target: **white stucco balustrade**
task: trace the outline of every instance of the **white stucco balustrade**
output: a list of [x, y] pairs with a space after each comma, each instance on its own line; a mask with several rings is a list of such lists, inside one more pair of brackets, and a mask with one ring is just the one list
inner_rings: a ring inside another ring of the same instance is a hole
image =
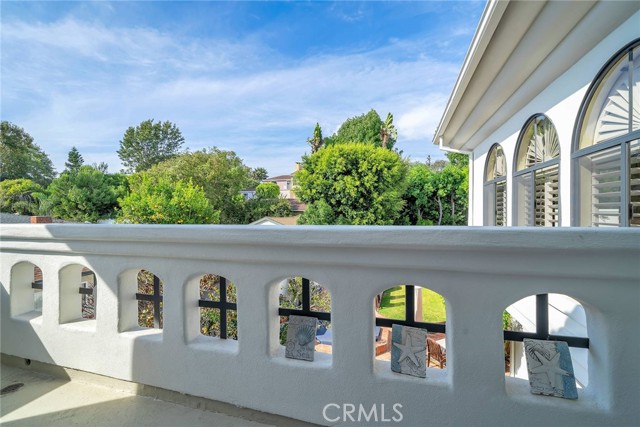
[[[385, 405], [387, 418], [391, 418], [393, 404], [401, 403], [402, 425], [632, 425], [640, 418], [640, 370], [637, 358], [640, 351], [640, 232], [635, 230], [427, 227], [278, 227], [224, 226], [2, 225], [1, 232], [1, 353], [150, 385], [321, 424], [329, 424], [322, 411], [329, 403], [335, 403], [325, 413], [339, 425], [344, 403], [367, 408]], [[590, 344], [588, 359], [589, 382], [577, 401], [531, 395], [526, 380], [505, 377], [501, 315], [507, 306], [527, 296], [541, 293], [561, 293], [577, 299], [585, 308]], [[440, 293], [446, 299], [447, 369], [428, 369], [426, 380], [391, 373], [388, 362], [374, 360], [374, 298], [377, 293], [401, 283], [421, 285]], [[303, 276], [319, 283], [332, 293], [333, 355], [317, 354], [315, 363], [286, 359], [278, 340], [278, 282], [290, 276]], [[237, 285], [239, 341], [204, 338], [198, 332], [197, 279], [208, 272], [222, 275]], [[164, 282], [164, 330], [140, 330], [135, 327], [137, 271], [150, 270]], [[78, 303], [69, 303], [79, 270], [72, 265], [86, 266], [97, 274], [96, 321], [69, 322]], [[42, 312], [26, 312], [32, 291], [27, 262], [39, 266], [43, 273]]]

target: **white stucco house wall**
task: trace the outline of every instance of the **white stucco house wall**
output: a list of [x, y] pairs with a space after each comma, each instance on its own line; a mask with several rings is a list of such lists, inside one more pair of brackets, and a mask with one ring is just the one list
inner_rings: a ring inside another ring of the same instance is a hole
[[[470, 157], [469, 226], [602, 227], [638, 227], [640, 221], [640, 2], [549, 1], [523, 2], [489, 1], [433, 139], [444, 151], [467, 153]], [[583, 307], [565, 295], [549, 294], [549, 334], [587, 337], [587, 328]], [[535, 330], [535, 296], [530, 296], [509, 307], [508, 311], [527, 333]], [[577, 379], [585, 384], [588, 363], [586, 350], [571, 348]], [[511, 366], [512, 375], [527, 375], [520, 343], [515, 343], [516, 357]]]

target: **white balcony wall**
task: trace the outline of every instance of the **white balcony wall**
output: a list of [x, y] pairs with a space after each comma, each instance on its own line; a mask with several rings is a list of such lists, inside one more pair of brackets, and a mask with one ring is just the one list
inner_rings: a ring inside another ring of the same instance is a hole
[[[322, 416], [326, 404], [385, 405], [388, 418], [395, 403], [402, 404], [403, 425], [632, 425], [640, 418], [640, 371], [638, 367], [640, 311], [640, 230], [550, 229], [431, 227], [297, 227], [223, 226], [3, 225], [0, 231], [1, 269], [1, 351], [7, 354], [191, 394], [321, 424], [329, 424]], [[584, 306], [589, 340], [589, 382], [576, 401], [531, 395], [526, 380], [504, 377], [502, 313], [506, 307], [527, 296], [542, 293], [561, 293], [576, 299]], [[392, 373], [388, 363], [374, 360], [373, 342], [374, 314], [372, 301], [377, 293], [399, 283], [424, 285], [445, 297], [447, 310], [447, 369], [429, 369], [425, 380]], [[282, 278], [301, 275], [324, 285], [332, 294], [333, 357], [317, 353], [315, 363], [286, 359], [278, 340], [278, 294]], [[193, 279], [210, 271], [222, 275], [237, 285], [239, 341], [199, 338], [193, 312], [198, 309]], [[135, 288], [135, 273], [139, 268], [151, 271], [164, 281], [164, 330], [138, 330], [132, 318]], [[83, 265], [95, 272], [98, 296], [95, 321], [65, 323], [68, 265]], [[37, 265], [43, 270], [43, 313], [13, 315], [14, 299], [24, 298], [25, 270], [23, 261]], [[334, 406], [327, 414], [333, 419], [340, 414]]]

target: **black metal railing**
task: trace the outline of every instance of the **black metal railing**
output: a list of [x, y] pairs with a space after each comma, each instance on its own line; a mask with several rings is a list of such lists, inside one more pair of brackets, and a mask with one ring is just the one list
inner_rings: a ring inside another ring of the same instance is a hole
[[526, 338], [542, 340], [565, 341], [570, 347], [583, 348], [589, 348], [589, 339], [585, 337], [576, 337], [550, 334], [549, 329], [548, 294], [538, 294], [536, 297], [536, 333], [514, 331], [504, 330], [504, 340], [511, 341], [522, 341]]
[[136, 293], [136, 300], [141, 301], [147, 301], [153, 303], [154, 321], [154, 328], [161, 328], [161, 304], [163, 300], [163, 296], [160, 292], [160, 280], [157, 276], [153, 275], [153, 294]]
[[415, 320], [415, 285], [405, 285], [405, 320], [376, 317], [376, 326], [385, 327], [390, 327], [394, 324], [419, 328], [426, 329], [431, 332], [445, 333], [446, 329], [445, 324], [428, 322], [420, 322]]
[[232, 303], [227, 300], [228, 286], [226, 278], [220, 276], [219, 283], [219, 301], [203, 299], [198, 299], [198, 307], [217, 309], [220, 311], [220, 339], [227, 339], [227, 311], [237, 311], [237, 303]]
[[310, 280], [302, 277], [302, 309], [285, 308], [281, 307], [279, 309], [279, 315], [289, 317], [287, 316], [294, 315], [314, 317], [324, 321], [331, 321], [331, 313], [329, 312], [311, 311], [311, 297]]

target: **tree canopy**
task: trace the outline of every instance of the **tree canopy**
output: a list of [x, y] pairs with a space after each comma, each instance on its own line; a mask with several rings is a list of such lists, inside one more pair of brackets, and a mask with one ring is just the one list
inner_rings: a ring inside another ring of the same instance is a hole
[[392, 150], [397, 140], [397, 133], [393, 124], [393, 117], [390, 112], [387, 117], [387, 121], [383, 122], [378, 113], [373, 109], [367, 113], [347, 119], [340, 127], [336, 133], [330, 137], [325, 139], [325, 145], [354, 142], [374, 145], [376, 147], [385, 147]]
[[117, 218], [118, 222], [123, 223], [152, 224], [211, 224], [218, 223], [220, 212], [213, 209], [202, 188], [190, 181], [176, 180], [163, 176], [153, 176], [144, 172], [129, 176], [128, 180], [131, 191], [124, 197], [119, 199], [120, 207]]
[[118, 197], [124, 190], [114, 185], [117, 180], [90, 166], [81, 166], [76, 172], [63, 172], [60, 177], [56, 178], [47, 189], [49, 194], [48, 201], [52, 214], [60, 218], [84, 222], [93, 222], [113, 215], [117, 202]]
[[196, 186], [202, 188], [213, 209], [220, 212], [220, 223], [241, 223], [244, 215], [242, 206], [244, 199], [239, 192], [251, 184], [251, 171], [233, 151], [225, 151], [215, 147], [204, 150], [182, 154], [158, 164], [147, 171], [150, 177], [164, 177], [174, 180], [190, 181]]
[[303, 158], [302, 169], [296, 175], [298, 186], [295, 191], [300, 200], [309, 204], [299, 222], [306, 224], [339, 224], [374, 225], [393, 224], [399, 216], [404, 203], [402, 199], [407, 166], [397, 153], [365, 143], [346, 143], [328, 146], [314, 154]]
[[137, 127], [130, 127], [126, 130], [122, 140], [120, 142], [120, 148], [117, 152], [128, 173], [144, 171], [158, 163], [176, 156], [184, 143], [184, 139], [178, 127], [174, 124], [168, 121], [155, 123], [153, 119], [141, 122]]
[[39, 207], [37, 195], [44, 192], [44, 188], [30, 179], [20, 178], [22, 179], [8, 180], [0, 181], [0, 211], [5, 212], [16, 213], [24, 215], [38, 215]]
[[279, 198], [280, 194], [280, 187], [275, 183], [269, 182], [259, 184], [256, 188], [256, 197], [264, 199], [270, 199]]
[[84, 159], [75, 146], [69, 151], [67, 160], [65, 164], [66, 171], [77, 172], [84, 163]]
[[404, 224], [427, 225], [463, 225], [467, 224], [468, 190], [468, 156], [454, 153], [447, 153], [448, 161], [437, 161], [431, 164], [415, 164], [411, 166], [407, 178], [407, 189], [404, 195], [405, 205], [404, 211], [399, 223]]
[[49, 184], [55, 176], [55, 171], [51, 161], [47, 155], [42, 151], [38, 145], [34, 143], [33, 138], [23, 129], [14, 124], [3, 120], [0, 124], [0, 181], [11, 179], [29, 179], [40, 185], [45, 186]]

